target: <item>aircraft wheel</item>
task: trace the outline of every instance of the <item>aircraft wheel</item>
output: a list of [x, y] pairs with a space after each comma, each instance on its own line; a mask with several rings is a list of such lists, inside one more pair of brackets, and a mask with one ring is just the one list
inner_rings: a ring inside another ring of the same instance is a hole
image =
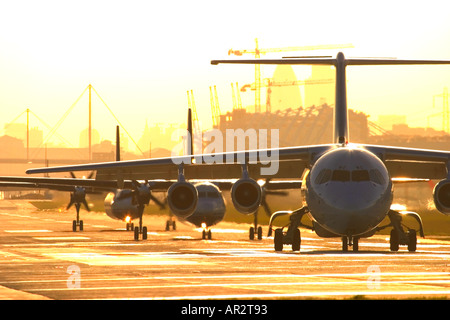
[[409, 230], [408, 233], [408, 241], [409, 239], [408, 246], [408, 251], [413, 252], [415, 252], [417, 247], [417, 238], [416, 231], [414, 230]]
[[139, 240], [139, 227], [135, 227], [134, 230], [134, 240]]
[[168, 231], [170, 230], [170, 226], [172, 226], [172, 230], [176, 230], [176, 222], [174, 221], [168, 221], [170, 220], [166, 221], [166, 225], [165, 230]]
[[208, 240], [211, 240], [212, 239], [212, 235], [211, 230], [208, 230], [207, 235]]
[[342, 238], [342, 250], [343, 252], [347, 252], [348, 250], [348, 237], [344, 236]]
[[79, 230], [82, 231], [83, 231], [83, 220], [80, 220], [79, 225]]
[[75, 232], [77, 231], [77, 224], [76, 220], [73, 220], [73, 224], [72, 225], [74, 233]]
[[394, 229], [392, 229], [390, 233], [390, 250], [395, 252], [399, 250], [399, 237], [398, 232]]
[[148, 237], [147, 232], [147, 227], [145, 226], [144, 225], [143, 230], [142, 239], [145, 240], [147, 240], [147, 235]]
[[282, 251], [283, 249], [283, 232], [281, 228], [279, 228], [275, 230], [274, 237], [274, 245], [275, 251]]
[[203, 240], [206, 239], [206, 230], [203, 230], [202, 233], [202, 238]]
[[300, 251], [301, 240], [300, 231], [297, 227], [294, 231], [292, 246], [292, 251]]
[[255, 231], [254, 227], [250, 227], [249, 232], [249, 238], [250, 240], [254, 240], [255, 232]]
[[359, 250], [359, 238], [355, 237], [354, 239], [353, 237], [353, 252], [358, 252]]
[[262, 238], [262, 227], [260, 227], [262, 226], [258, 227], [257, 232], [257, 236], [258, 240], [261, 240]]

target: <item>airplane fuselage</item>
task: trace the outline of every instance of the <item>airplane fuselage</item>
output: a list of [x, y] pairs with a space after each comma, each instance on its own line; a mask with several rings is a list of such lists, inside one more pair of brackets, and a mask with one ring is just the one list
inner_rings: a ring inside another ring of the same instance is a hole
[[137, 204], [134, 204], [131, 196], [132, 190], [126, 189], [119, 189], [114, 192], [108, 193], [104, 201], [104, 205], [106, 214], [111, 218], [120, 220], [125, 221], [128, 219], [133, 220], [139, 218], [139, 212]]
[[324, 153], [315, 163], [306, 177], [302, 189], [303, 201], [308, 208], [311, 219], [321, 227], [315, 228], [317, 233], [323, 233], [322, 236], [358, 236], [371, 235], [372, 232], [388, 214], [393, 198], [393, 186], [385, 165], [375, 154], [363, 149], [345, 145]]
[[198, 192], [198, 201], [197, 206], [193, 214], [185, 219], [187, 221], [197, 227], [203, 227], [201, 226], [209, 227], [214, 225], [221, 221], [224, 217], [226, 210], [225, 203], [221, 192], [218, 187], [211, 183], [207, 182], [203, 182], [194, 185]]

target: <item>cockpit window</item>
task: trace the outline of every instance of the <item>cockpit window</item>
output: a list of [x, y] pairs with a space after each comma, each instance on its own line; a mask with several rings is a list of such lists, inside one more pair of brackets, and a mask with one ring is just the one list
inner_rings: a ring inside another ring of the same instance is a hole
[[352, 177], [352, 181], [358, 182], [363, 181], [368, 181], [370, 180], [369, 173], [367, 170], [355, 170], [351, 172]]
[[323, 184], [329, 181], [336, 181], [345, 182], [350, 181], [356, 182], [371, 181], [375, 183], [380, 185], [384, 184], [385, 180], [379, 170], [373, 169], [369, 171], [365, 170], [354, 170], [352, 171], [337, 169], [338, 170], [322, 169], [316, 177], [315, 182], [317, 184]]
[[369, 171], [370, 179], [373, 182], [381, 185], [385, 183], [385, 180], [383, 176], [380, 172], [380, 171], [376, 169], [373, 169]]
[[206, 198], [207, 196], [207, 192], [203, 191], [199, 191], [198, 193], [198, 197], [201, 198]]
[[351, 180], [350, 179], [350, 172], [346, 170], [334, 170], [331, 179], [333, 181], [339, 181], [343, 182]]
[[315, 183], [318, 184], [323, 184], [327, 182], [331, 179], [331, 170], [329, 169], [324, 169], [320, 171], [315, 180]]
[[219, 198], [219, 194], [216, 192], [207, 192], [208, 197], [211, 198]]

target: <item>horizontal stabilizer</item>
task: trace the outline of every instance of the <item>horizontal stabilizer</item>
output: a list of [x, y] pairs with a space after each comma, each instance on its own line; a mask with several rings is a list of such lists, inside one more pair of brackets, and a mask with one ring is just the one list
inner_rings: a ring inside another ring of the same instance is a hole
[[409, 65], [444, 64], [450, 64], [450, 60], [418, 60], [414, 59], [376, 58], [345, 58], [343, 53], [338, 53], [336, 58], [326, 57], [327, 56], [307, 57], [290, 57], [279, 59], [238, 59], [216, 60], [212, 60], [211, 64], [215, 65], [224, 63], [229, 64], [276, 64], [299, 65], [332, 65], [336, 66], [338, 62], [342, 62], [346, 65]]

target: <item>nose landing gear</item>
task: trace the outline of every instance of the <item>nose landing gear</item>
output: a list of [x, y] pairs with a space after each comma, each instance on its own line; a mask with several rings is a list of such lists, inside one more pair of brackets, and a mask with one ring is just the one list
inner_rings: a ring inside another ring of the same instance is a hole
[[351, 237], [343, 236], [342, 239], [342, 251], [347, 253], [349, 245], [351, 248], [352, 246], [353, 252], [358, 252], [359, 250], [359, 238], [357, 237]]

